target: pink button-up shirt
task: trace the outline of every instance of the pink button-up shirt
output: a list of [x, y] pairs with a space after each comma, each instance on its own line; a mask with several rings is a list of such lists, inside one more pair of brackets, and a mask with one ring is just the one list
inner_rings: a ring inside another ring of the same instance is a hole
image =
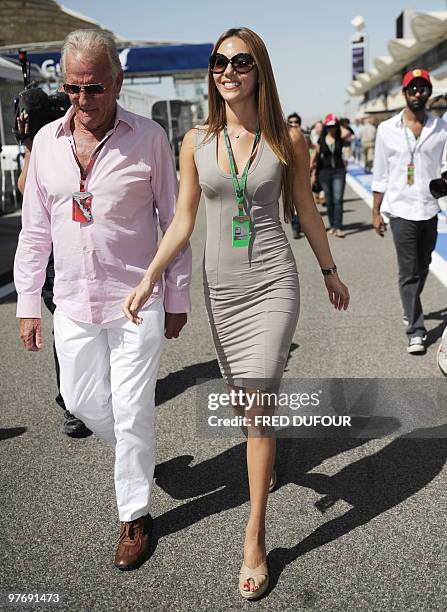
[[[85, 189], [93, 194], [91, 224], [72, 221], [72, 192], [80, 190], [80, 171], [71, 148], [74, 143], [70, 125], [75, 111], [71, 108], [62, 119], [52, 122], [40, 130], [34, 140], [24, 195], [22, 215], [22, 227], [15, 259], [14, 278], [18, 296], [17, 317], [41, 318], [41, 290], [44, 283], [46, 267], [53, 243], [55, 268], [54, 301], [60, 312], [77, 321], [100, 324], [123, 317], [122, 308], [126, 297], [138, 284], [157, 251], [158, 223], [164, 233], [173, 217], [177, 193], [177, 179], [168, 140], [163, 129], [153, 121], [125, 110], [117, 105], [115, 124], [99, 153], [85, 184]], [[164, 305], [167, 312], [178, 313], [190, 311], [189, 287], [191, 272], [191, 251], [188, 244], [164, 273]], [[160, 281], [155, 287], [148, 304], [162, 295], [163, 287]]]

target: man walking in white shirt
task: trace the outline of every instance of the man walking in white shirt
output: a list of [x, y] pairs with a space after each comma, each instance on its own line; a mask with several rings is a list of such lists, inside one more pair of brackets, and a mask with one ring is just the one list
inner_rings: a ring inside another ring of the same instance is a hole
[[396, 249], [399, 269], [399, 287], [407, 329], [408, 343], [407, 351], [412, 354], [425, 352], [426, 329], [420, 296], [428, 274], [431, 256], [436, 244], [439, 206], [437, 200], [430, 195], [429, 184], [431, 179], [439, 177], [441, 171], [447, 168], [447, 125], [442, 119], [433, 117], [425, 108], [432, 91], [432, 86], [429, 73], [421, 68], [405, 73], [402, 84], [407, 105], [405, 109], [379, 126], [376, 141], [372, 189], [374, 198], [373, 225], [378, 235], [383, 236], [386, 229], [382, 213], [386, 213], [390, 218], [390, 224]]

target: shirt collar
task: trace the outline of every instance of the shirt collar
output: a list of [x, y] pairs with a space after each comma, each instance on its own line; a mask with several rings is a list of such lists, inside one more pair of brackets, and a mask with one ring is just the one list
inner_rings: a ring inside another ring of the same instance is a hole
[[[424, 126], [425, 127], [431, 127], [432, 124], [435, 120], [434, 116], [429, 111], [425, 110], [425, 114], [426, 120]], [[396, 115], [396, 119], [395, 126], [398, 127], [403, 127], [404, 123], [403, 122], [403, 115], [405, 110], [404, 108], [401, 112]]]
[[[116, 110], [115, 121], [114, 125], [113, 130], [115, 130], [120, 122], [126, 123], [133, 131], [135, 128], [135, 121], [132, 113], [126, 110], [117, 103], [116, 106]], [[59, 137], [62, 133], [66, 136], [71, 136], [72, 134], [70, 124], [71, 126], [71, 121], [74, 116], [75, 112], [72, 106], [70, 107], [63, 117], [60, 120], [60, 122], [56, 130], [56, 137]]]

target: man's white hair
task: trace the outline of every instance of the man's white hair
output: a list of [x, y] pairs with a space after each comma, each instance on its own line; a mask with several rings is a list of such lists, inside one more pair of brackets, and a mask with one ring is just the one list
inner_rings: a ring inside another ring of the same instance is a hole
[[81, 29], [70, 32], [66, 37], [63, 43], [61, 51], [61, 70], [65, 76], [65, 57], [70, 53], [84, 54], [87, 52], [98, 53], [98, 51], [104, 51], [107, 55], [110, 62], [112, 77], [114, 78], [119, 74], [122, 69], [117, 49], [112, 35], [105, 31], [94, 29]]

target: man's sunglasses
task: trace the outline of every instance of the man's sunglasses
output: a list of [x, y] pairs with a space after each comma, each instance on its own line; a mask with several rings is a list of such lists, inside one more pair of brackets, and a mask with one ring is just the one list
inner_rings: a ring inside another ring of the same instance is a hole
[[415, 86], [415, 85], [407, 88], [406, 90], [409, 95], [413, 96], [419, 93], [423, 96], [428, 95], [430, 91], [430, 90], [429, 86]]
[[240, 74], [245, 74], [251, 71], [256, 64], [254, 59], [250, 54], [242, 53], [237, 54], [231, 58], [229, 58], [219, 53], [215, 53], [210, 56], [209, 62], [210, 70], [215, 74], [220, 74], [225, 71], [229, 63], [230, 63], [235, 71]]
[[64, 83], [63, 88], [66, 94], [70, 95], [79, 95], [82, 90], [83, 90], [85, 94], [90, 95], [98, 95], [103, 93], [106, 89], [103, 85], [99, 83], [82, 85], [76, 84]]

